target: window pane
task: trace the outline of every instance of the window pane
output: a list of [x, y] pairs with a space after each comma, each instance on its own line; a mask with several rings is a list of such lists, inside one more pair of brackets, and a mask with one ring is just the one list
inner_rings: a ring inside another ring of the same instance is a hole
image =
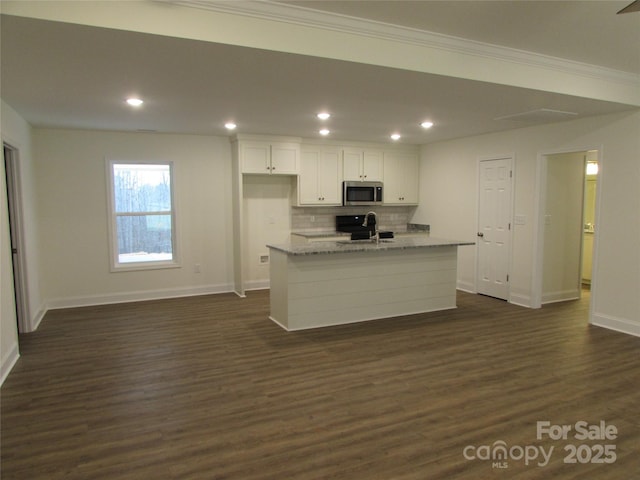
[[173, 260], [171, 232], [171, 215], [138, 215], [134, 216], [117, 216], [118, 258], [120, 263], [162, 261]]
[[170, 165], [122, 164], [113, 164], [115, 210], [119, 213], [130, 212], [158, 212], [171, 211]]

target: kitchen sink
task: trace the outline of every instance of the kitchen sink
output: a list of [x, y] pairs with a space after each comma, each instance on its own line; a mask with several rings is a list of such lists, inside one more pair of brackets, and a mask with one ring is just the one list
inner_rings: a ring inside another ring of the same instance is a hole
[[[368, 244], [372, 243], [375, 244], [376, 242], [375, 238], [368, 238], [369, 232], [355, 232], [351, 234], [351, 240], [339, 240], [335, 243], [342, 244]], [[380, 231], [378, 243], [388, 243], [394, 241], [394, 233], [391, 231]]]

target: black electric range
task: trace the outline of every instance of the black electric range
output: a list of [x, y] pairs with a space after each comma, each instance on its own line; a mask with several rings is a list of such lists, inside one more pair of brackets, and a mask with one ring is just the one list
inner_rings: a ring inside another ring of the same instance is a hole
[[[376, 226], [374, 222], [369, 222], [369, 226], [362, 226], [365, 220], [366, 214], [361, 214], [357, 215], [336, 215], [336, 231], [341, 232], [351, 233], [351, 240], [357, 240], [368, 239], [375, 234], [375, 230]], [[393, 232], [380, 232], [380, 238], [393, 238]]]

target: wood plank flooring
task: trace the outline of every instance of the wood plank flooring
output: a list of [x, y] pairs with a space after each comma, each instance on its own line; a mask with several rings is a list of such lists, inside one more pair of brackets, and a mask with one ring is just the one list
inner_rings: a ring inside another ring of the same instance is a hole
[[[258, 291], [243, 299], [230, 294], [52, 311], [47, 314], [38, 331], [20, 337], [21, 358], [1, 389], [1, 470], [3, 480], [72, 479], [224, 479], [237, 480], [378, 479], [382, 480], [437, 479], [640, 479], [640, 339], [587, 324], [588, 294], [580, 301], [550, 305], [538, 310], [523, 309], [489, 297], [458, 293], [458, 309], [316, 330], [287, 333], [268, 320], [268, 291]], [[614, 441], [576, 441], [572, 432], [567, 440], [536, 439], [536, 422], [548, 420], [553, 424], [575, 425], [578, 421], [613, 424], [619, 432]], [[564, 464], [566, 444], [591, 445], [615, 444], [615, 463]], [[501, 469], [490, 460], [465, 459], [465, 447], [493, 446], [501, 440], [513, 451]], [[515, 447], [554, 447], [549, 464], [538, 466], [542, 456], [526, 465]]]

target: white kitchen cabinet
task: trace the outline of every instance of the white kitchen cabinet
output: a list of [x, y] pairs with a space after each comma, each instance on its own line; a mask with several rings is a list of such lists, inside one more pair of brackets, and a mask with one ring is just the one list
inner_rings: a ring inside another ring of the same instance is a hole
[[369, 149], [345, 148], [343, 151], [343, 179], [346, 181], [383, 181], [383, 156], [382, 151]]
[[339, 148], [306, 146], [301, 149], [300, 166], [300, 172], [298, 183], [299, 205], [341, 205], [341, 169], [342, 165]]
[[583, 232], [583, 243], [582, 266], [582, 283], [587, 284], [591, 284], [592, 274], [592, 262], [593, 252], [594, 232]]
[[239, 143], [240, 153], [241, 172], [244, 174], [270, 174], [295, 175], [299, 173], [299, 168], [300, 146], [298, 143], [280, 142], [266, 142], [244, 141]]
[[384, 157], [383, 171], [384, 191], [384, 204], [413, 205], [418, 204], [419, 196], [419, 161], [418, 156], [414, 154], [395, 152], [385, 152]]

